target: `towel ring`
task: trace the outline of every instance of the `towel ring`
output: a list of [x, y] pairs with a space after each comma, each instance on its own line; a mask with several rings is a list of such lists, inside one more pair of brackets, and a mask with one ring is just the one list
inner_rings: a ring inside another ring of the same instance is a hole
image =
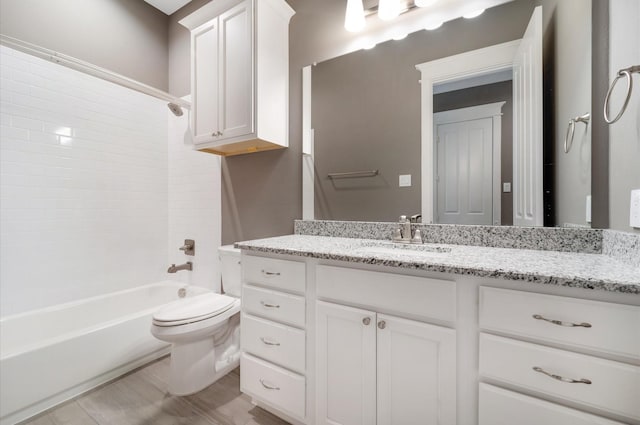
[[569, 123], [565, 137], [564, 144], [564, 153], [568, 153], [571, 148], [573, 142], [575, 130], [575, 125], [578, 121], [584, 123], [588, 125], [590, 118], [590, 113], [586, 113], [582, 115], [571, 119], [570, 118]]
[[[605, 99], [604, 108], [604, 119], [608, 124], [612, 124], [618, 121], [625, 112], [629, 102], [633, 86], [632, 73], [640, 73], [640, 65], [637, 65], [619, 70], [608, 91]], [[625, 100], [619, 113], [612, 120], [609, 114], [609, 107], [610, 97], [616, 84], [621, 77], [626, 77], [627, 81], [627, 92]]]

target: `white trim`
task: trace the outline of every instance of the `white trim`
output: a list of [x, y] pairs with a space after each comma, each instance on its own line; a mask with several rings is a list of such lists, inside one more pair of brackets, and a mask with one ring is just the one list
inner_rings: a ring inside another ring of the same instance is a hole
[[[437, 139], [437, 125], [488, 118], [492, 118], [492, 153], [493, 151], [492, 166], [492, 221], [493, 225], [501, 225], [501, 148], [502, 140], [501, 127], [502, 109], [506, 101], [494, 103], [434, 113], [433, 120], [434, 124], [433, 129], [433, 138]], [[434, 174], [436, 170], [435, 164], [437, 161], [437, 144], [434, 144], [433, 159], [434, 166], [432, 170]], [[436, 216], [437, 212], [437, 204], [434, 197], [433, 208], [433, 215]]]
[[302, 220], [313, 220], [315, 212], [314, 209], [315, 188], [314, 187], [315, 174], [314, 159], [314, 132], [312, 126], [312, 115], [311, 111], [312, 107], [311, 97], [312, 79], [312, 66], [307, 66], [302, 69], [302, 137], [303, 141], [302, 170]]
[[434, 194], [433, 161], [434, 144], [433, 131], [433, 85], [440, 82], [458, 80], [473, 76], [482, 75], [511, 68], [520, 40], [516, 40], [500, 44], [420, 64], [415, 66], [421, 73], [421, 174], [422, 178], [421, 201], [421, 211], [424, 223], [433, 223]]

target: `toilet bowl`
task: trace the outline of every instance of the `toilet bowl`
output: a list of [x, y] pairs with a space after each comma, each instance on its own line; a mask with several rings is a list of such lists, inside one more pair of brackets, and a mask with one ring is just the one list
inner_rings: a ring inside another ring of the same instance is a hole
[[240, 347], [239, 329], [240, 319], [240, 251], [230, 246], [219, 247], [222, 280], [225, 294], [211, 292], [181, 299], [170, 303], [154, 313], [150, 332], [160, 340], [171, 343], [171, 363], [168, 381], [168, 389], [171, 394], [178, 395], [192, 394], [205, 388], [239, 365]]

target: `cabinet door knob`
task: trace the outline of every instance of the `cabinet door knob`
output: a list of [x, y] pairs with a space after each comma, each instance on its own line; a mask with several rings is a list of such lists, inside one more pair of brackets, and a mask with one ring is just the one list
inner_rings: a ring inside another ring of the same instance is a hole
[[218, 136], [218, 132], [215, 132], [215, 131], [211, 134], [213, 136], [211, 137], [215, 137]]
[[362, 319], [362, 323], [367, 326], [370, 324], [371, 320], [371, 318], [370, 317], [366, 317]]
[[381, 329], [385, 329], [386, 327], [386, 323], [383, 319], [382, 321], [378, 322], [378, 328]]
[[217, 134], [218, 136], [222, 136], [224, 134], [222, 132], [218, 131]]

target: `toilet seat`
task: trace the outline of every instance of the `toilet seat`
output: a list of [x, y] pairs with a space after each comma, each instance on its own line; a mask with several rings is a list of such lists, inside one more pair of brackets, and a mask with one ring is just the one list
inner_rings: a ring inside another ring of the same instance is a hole
[[153, 324], [157, 326], [164, 327], [178, 326], [205, 320], [219, 315], [230, 309], [233, 306], [236, 299], [225, 295], [214, 293], [208, 293], [177, 300], [167, 305], [153, 314]]

